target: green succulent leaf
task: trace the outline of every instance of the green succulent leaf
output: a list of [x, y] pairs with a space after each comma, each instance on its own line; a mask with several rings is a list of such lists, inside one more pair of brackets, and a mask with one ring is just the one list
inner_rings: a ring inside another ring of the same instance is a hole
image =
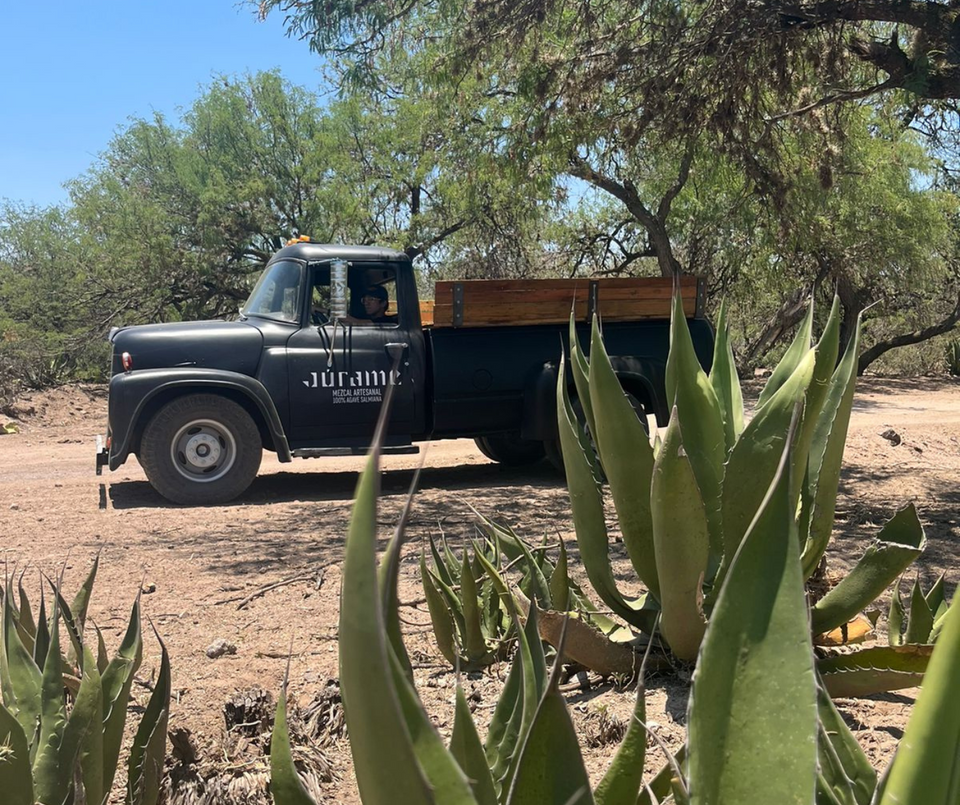
[[484, 638], [481, 620], [479, 593], [466, 550], [464, 550], [461, 571], [461, 585], [460, 589], [462, 601], [465, 626], [465, 632], [463, 636], [465, 656], [469, 663], [481, 662], [489, 652], [488, 647]]
[[103, 788], [103, 696], [101, 676], [92, 653], [85, 647], [86, 655], [82, 662], [83, 671], [79, 690], [66, 724], [60, 756], [62, 767], [69, 770], [79, 763], [81, 780], [86, 804], [103, 803], [106, 793]]
[[434, 633], [438, 648], [443, 656], [452, 666], [456, 666], [458, 658], [456, 646], [456, 637], [455, 624], [443, 598], [433, 581], [431, 572], [427, 568], [424, 556], [421, 552], [420, 563], [421, 579]]
[[297, 771], [293, 758], [287, 716], [287, 679], [285, 679], [277, 705], [273, 731], [271, 736], [270, 767], [271, 774], [270, 789], [274, 805], [317, 805], [304, 786]]
[[157, 805], [160, 798], [171, 696], [171, 671], [169, 657], [166, 647], [157, 635], [161, 650], [160, 670], [152, 693], [134, 738], [128, 764], [127, 805]]
[[[814, 634], [819, 634], [835, 628], [848, 621], [877, 598], [923, 551], [925, 544], [925, 535], [913, 503], [902, 509], [883, 527], [873, 545], [869, 546], [854, 569], [812, 607], [811, 618]], [[920, 594], [921, 606], [927, 607]], [[930, 632], [928, 626], [924, 641]]]
[[376, 513], [379, 488], [379, 454], [375, 450], [359, 480], [344, 553], [339, 634], [340, 679], [345, 713], [360, 796], [367, 805], [388, 805], [400, 801], [413, 805], [432, 802], [427, 783], [417, 761], [401, 708], [389, 658], [376, 571]]
[[901, 803], [922, 803], [926, 805], [956, 805], [960, 800], [960, 698], [956, 694], [956, 681], [960, 676], [960, 616], [951, 610], [936, 648], [933, 652], [921, 690], [886, 780], [880, 805], [897, 805]]
[[858, 697], [916, 686], [921, 683], [932, 652], [932, 645], [905, 645], [896, 647], [876, 646], [849, 653], [829, 655], [818, 659], [817, 668], [827, 692], [833, 697]]
[[635, 805], [642, 782], [647, 737], [645, 707], [645, 688], [641, 682], [638, 687], [633, 713], [625, 735], [607, 771], [597, 787], [594, 795], [597, 805]]
[[716, 335], [713, 360], [709, 377], [719, 404], [724, 427], [726, 451], [729, 454], [744, 428], [744, 411], [742, 393], [726, 322], [726, 301], [722, 300], [716, 322]]
[[820, 685], [818, 689], [819, 736], [818, 749], [821, 771], [821, 784], [830, 791], [834, 799], [842, 805], [870, 805], [877, 785], [877, 776], [866, 755], [837, 710], [826, 690]]
[[[569, 322], [569, 331], [570, 367], [578, 397], [582, 406], [585, 420], [590, 435], [596, 438], [596, 427], [594, 413], [591, 398], [589, 378], [590, 366], [581, 348], [577, 334], [573, 312], [572, 310]], [[597, 316], [593, 316], [593, 327], [597, 326]]]
[[769, 378], [758, 398], [757, 407], [757, 412], [768, 403], [793, 374], [810, 351], [812, 344], [813, 314], [813, 305], [811, 300], [806, 313], [795, 335], [793, 340]]
[[707, 628], [693, 680], [689, 713], [689, 786], [692, 805], [752, 802], [807, 805], [813, 801], [817, 775], [817, 696], [803, 582], [800, 571], [794, 507], [790, 497], [790, 452], [786, 449], [771, 486], [732, 563]]
[[[766, 405], [759, 409], [744, 430], [729, 458], [725, 470], [722, 500], [724, 553], [723, 563], [716, 580], [716, 585], [720, 585], [747, 529], [753, 521], [775, 475], [790, 432], [790, 424], [812, 380], [816, 356], [814, 350], [808, 349], [805, 355], [795, 363], [795, 370], [768, 398]], [[795, 480], [802, 468], [795, 465], [791, 477]], [[791, 460], [795, 461], [796, 453], [791, 450]], [[719, 593], [719, 586], [714, 586], [714, 591]]]
[[99, 566], [100, 556], [98, 552], [89, 572], [70, 606], [70, 610], [73, 614], [79, 633], [82, 635], [84, 631], [90, 599], [98, 570]]
[[389, 661], [398, 697], [415, 755], [435, 801], [444, 805], [477, 805], [466, 775], [454, 757], [444, 744], [427, 716], [411, 682], [406, 676], [400, 663], [388, 645]]
[[110, 792], [118, 766], [133, 678], [141, 663], [143, 646], [140, 616], [139, 595], [133, 606], [124, 637], [119, 648], [102, 675], [104, 720], [103, 729], [103, 769], [104, 775], [103, 790]]
[[[576, 733], [564, 700], [558, 689], [559, 662], [555, 666], [550, 680], [522, 746], [516, 771], [506, 805], [592, 805], [593, 801], [588, 774], [585, 769]], [[558, 657], [562, 655], [562, 648], [558, 653]]]
[[842, 359], [831, 377], [813, 433], [808, 456], [808, 471], [801, 497], [802, 512], [801, 519], [806, 530], [801, 536], [805, 541], [802, 557], [804, 579], [809, 578], [816, 569], [825, 552], [832, 533], [840, 474], [856, 383], [861, 321], [859, 316], [854, 332], [848, 343]]
[[931, 610], [922, 592], [918, 578], [912, 590], [908, 620], [904, 636], [904, 642], [908, 644], [919, 644], [931, 642], [930, 637], [934, 624], [934, 614]]
[[906, 622], [906, 615], [899, 587], [899, 580], [892, 590], [891, 602], [888, 615], [888, 644], [891, 646], [898, 646], [903, 645]]
[[585, 437], [572, 409], [566, 386], [564, 366], [562, 360], [558, 376], [558, 423], [574, 524], [582, 562], [591, 586], [608, 607], [630, 624], [646, 631], [652, 630], [654, 617], [653, 612], [643, 610], [643, 600], [627, 601], [617, 588], [610, 565], [608, 536], [605, 523], [601, 488], [586, 454], [583, 444]]
[[455, 717], [450, 746], [450, 751], [469, 781], [474, 796], [478, 805], [497, 805], [498, 801], [493, 778], [462, 687], [458, 682], [456, 690], [456, 700]]
[[570, 609], [570, 584], [568, 576], [568, 563], [566, 549], [562, 538], [560, 538], [559, 555], [557, 563], [549, 580], [550, 596], [554, 610], [565, 612]]
[[59, 805], [66, 800], [73, 777], [72, 762], [64, 763], [60, 753], [67, 719], [59, 636], [60, 614], [59, 607], [55, 605], [51, 629], [51, 642], [42, 674], [40, 731], [34, 750], [33, 770], [37, 802], [43, 805]]
[[654, 465], [654, 456], [647, 432], [625, 394], [607, 355], [596, 317], [593, 322], [589, 373], [589, 392], [595, 419], [593, 434], [615, 506], [624, 543], [633, 566], [640, 579], [654, 597], [659, 600], [659, 585], [653, 545], [653, 531], [649, 495], [644, 493], [649, 489]]
[[11, 589], [8, 580], [7, 591], [3, 599], [3, 624], [0, 649], [0, 689], [3, 695], [3, 702], [20, 724], [29, 741], [33, 740], [40, 719], [41, 703], [42, 672], [26, 649], [16, 629]]
[[12, 713], [0, 702], [0, 789], [3, 793], [5, 805], [35, 805], [28, 741], [22, 726]]
[[653, 473], [651, 495], [655, 554], [659, 577], [662, 581], [660, 629], [671, 649], [680, 659], [691, 661], [695, 659], [706, 628], [702, 605], [702, 583], [708, 567], [710, 548], [706, 514], [692, 467], [684, 448], [677, 411], [674, 407]]
[[686, 450], [698, 484], [708, 520], [711, 549], [711, 561], [707, 576], [708, 580], [712, 579], [724, 551], [721, 515], [721, 489], [726, 453], [726, 440], [720, 405], [715, 392], [697, 357], [684, 313], [680, 296], [675, 292], [671, 320], [670, 347], [666, 368], [666, 387], [668, 404], [677, 408]]

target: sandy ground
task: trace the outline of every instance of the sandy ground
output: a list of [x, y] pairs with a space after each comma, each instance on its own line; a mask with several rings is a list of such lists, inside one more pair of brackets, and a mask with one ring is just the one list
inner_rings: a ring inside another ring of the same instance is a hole
[[[21, 432], [0, 437], [0, 547], [7, 562], [55, 575], [64, 570], [64, 586], [71, 595], [99, 550], [102, 564], [90, 611], [112, 649], [118, 644], [137, 589], [145, 584], [144, 610], [170, 649], [175, 674], [171, 728], [188, 728], [204, 759], [223, 757], [223, 704], [238, 692], [254, 687], [279, 691], [292, 641], [291, 696], [305, 704], [337, 674], [337, 623], [340, 560], [351, 498], [362, 459], [327, 459], [281, 464], [267, 453], [259, 477], [239, 502], [217, 508], [187, 508], [170, 505], [151, 489], [134, 458], [114, 474], [94, 476], [94, 437], [105, 429], [106, 394], [102, 388], [70, 387], [24, 396], [13, 412]], [[960, 383], [949, 380], [873, 380], [860, 382], [846, 453], [830, 569], [839, 573], [856, 559], [883, 522], [907, 501], [916, 502], [930, 542], [915, 571], [927, 586], [945, 569], [951, 593], [955, 584], [960, 468]], [[574, 544], [566, 489], [547, 464], [519, 471], [503, 468], [486, 460], [470, 441], [431, 443], [409, 531], [414, 545], [442, 529], [455, 544], [474, 533], [475, 519], [468, 505], [534, 539], [559, 534]], [[403, 564], [400, 592], [417, 683], [426, 704], [444, 735], [451, 729], [454, 677], [435, 650], [419, 583], [415, 549], [408, 550]], [[568, 694], [591, 774], [598, 780], [614, 748], [603, 723], [627, 717], [635, 694], [603, 684]], [[905, 725], [915, 689], [840, 704], [867, 751], [877, 763], [888, 760]], [[683, 735], [688, 675], [682, 671], [648, 680], [648, 716], [669, 746], [676, 747]], [[384, 541], [392, 532], [418, 456], [386, 458], [379, 520]], [[332, 740], [324, 749], [333, 774], [322, 790], [325, 802], [358, 802], [345, 740]], [[484, 724], [499, 690], [502, 667], [464, 680]], [[144, 703], [160, 652], [150, 636], [136, 696]], [[309, 578], [270, 591], [238, 610], [238, 600], [269, 584], [304, 574]], [[219, 637], [237, 645], [237, 654], [210, 660], [204, 650]], [[631, 580], [627, 564], [615, 566], [626, 590]], [[898, 446], [880, 435], [890, 428], [901, 437]], [[650, 752], [648, 767], [658, 769], [663, 759]]]

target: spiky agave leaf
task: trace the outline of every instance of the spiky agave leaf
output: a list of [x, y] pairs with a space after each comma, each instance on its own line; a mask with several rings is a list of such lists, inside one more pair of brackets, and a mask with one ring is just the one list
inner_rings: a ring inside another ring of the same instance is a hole
[[540, 701], [519, 755], [519, 760], [507, 800], [507, 805], [592, 805], [594, 801], [574, 727], [559, 688], [560, 659], [563, 653], [563, 639], [546, 689]]
[[40, 721], [41, 703], [42, 673], [22, 642], [16, 627], [10, 582], [8, 578], [3, 603], [2, 630], [0, 634], [0, 690], [3, 696], [3, 703], [20, 724], [29, 742], [33, 742]]
[[812, 647], [799, 556], [794, 507], [790, 495], [790, 448], [783, 451], [778, 472], [731, 565], [708, 626], [693, 679], [689, 710], [689, 788], [692, 805], [721, 805], [748, 802], [806, 805], [813, 802], [817, 773], [817, 709]]
[[160, 796], [171, 698], [171, 670], [167, 649], [154, 630], [161, 649], [161, 659], [160, 670], [152, 693], [134, 738], [128, 764], [127, 805], [157, 805]]
[[873, 646], [853, 652], [828, 655], [817, 659], [817, 668], [826, 689], [832, 697], [857, 697], [916, 686], [921, 683], [932, 652], [932, 645], [904, 645], [895, 647], [885, 646]]
[[721, 489], [726, 451], [725, 434], [720, 405], [713, 387], [702, 367], [696, 354], [679, 293], [675, 291], [671, 318], [670, 347], [666, 368], [667, 401], [671, 408], [676, 405], [687, 452], [697, 480], [707, 517], [710, 535], [711, 555], [709, 581], [718, 566], [724, 549], [721, 510]]
[[955, 805], [960, 799], [960, 698], [956, 694], [956, 681], [960, 676], [960, 616], [951, 610], [946, 617], [946, 623], [929, 665], [923, 685], [885, 782], [880, 805], [896, 805], [900, 803], [923, 803], [927, 805]]
[[595, 420], [593, 433], [616, 510], [623, 540], [632, 564], [641, 581], [658, 601], [660, 592], [653, 546], [653, 530], [650, 499], [646, 491], [650, 486], [655, 458], [647, 433], [622, 388], [606, 352], [596, 319], [593, 324], [589, 373], [589, 390]]
[[[925, 534], [912, 502], [899, 511], [883, 528], [872, 545], [868, 547], [854, 569], [812, 607], [811, 620], [814, 633], [818, 634], [837, 627], [846, 622], [871, 603], [920, 555], [925, 545]], [[921, 606], [926, 606], [920, 595]]]
[[714, 354], [709, 377], [717, 397], [724, 426], [726, 450], [728, 454], [744, 429], [744, 411], [742, 393], [726, 322], [726, 301], [722, 300], [716, 322], [716, 337], [714, 345]]
[[274, 805], [317, 805], [304, 786], [296, 769], [293, 758], [287, 718], [287, 696], [289, 677], [289, 663], [285, 674], [280, 696], [277, 703], [274, 726], [271, 736], [270, 751], [270, 790]]
[[628, 601], [620, 592], [613, 576], [609, 556], [609, 543], [604, 518], [602, 491], [589, 461], [584, 444], [586, 437], [572, 409], [566, 386], [564, 363], [561, 359], [557, 385], [558, 403], [558, 425], [576, 535], [584, 568], [592, 586], [604, 603], [618, 615], [635, 627], [647, 631], [651, 631], [656, 612], [646, 608], [645, 596]]
[[677, 411], [674, 407], [661, 450], [654, 468], [650, 497], [653, 519], [655, 553], [659, 576], [662, 580], [660, 628], [671, 649], [680, 659], [691, 661], [695, 659], [706, 627], [702, 604], [702, 583], [708, 567], [710, 551], [707, 517], [693, 470], [683, 443]]
[[6, 805], [35, 805], [28, 740], [20, 723], [7, 708], [0, 704], [0, 786]]

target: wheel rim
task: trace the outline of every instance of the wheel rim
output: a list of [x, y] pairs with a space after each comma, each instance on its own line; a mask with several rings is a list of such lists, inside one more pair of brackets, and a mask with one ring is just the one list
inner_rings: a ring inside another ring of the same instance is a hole
[[185, 424], [176, 434], [171, 443], [171, 457], [173, 465], [181, 476], [192, 482], [209, 483], [218, 480], [228, 473], [236, 461], [237, 455], [236, 441], [231, 431], [224, 427], [222, 423], [206, 419], [198, 419]]

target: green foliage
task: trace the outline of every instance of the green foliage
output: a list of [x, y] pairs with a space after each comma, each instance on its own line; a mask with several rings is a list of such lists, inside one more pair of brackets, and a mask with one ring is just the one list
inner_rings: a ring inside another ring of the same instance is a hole
[[[36, 620], [20, 576], [16, 602], [12, 582], [8, 577], [2, 597], [3, 620], [0, 635], [0, 780], [4, 785], [4, 797], [15, 805], [69, 805], [83, 803], [101, 805], [110, 793], [118, 766], [133, 677], [140, 664], [142, 650], [139, 601], [134, 604], [125, 638], [113, 659], [108, 660], [98, 629], [96, 656], [84, 641], [87, 609], [98, 566], [98, 558], [70, 606], [53, 583], [53, 614], [47, 619], [44, 591]], [[130, 749], [125, 797], [126, 805], [158, 805], [171, 694], [170, 663], [163, 642], [159, 675]], [[61, 648], [61, 624], [69, 635], [70, 649], [65, 653]]]

